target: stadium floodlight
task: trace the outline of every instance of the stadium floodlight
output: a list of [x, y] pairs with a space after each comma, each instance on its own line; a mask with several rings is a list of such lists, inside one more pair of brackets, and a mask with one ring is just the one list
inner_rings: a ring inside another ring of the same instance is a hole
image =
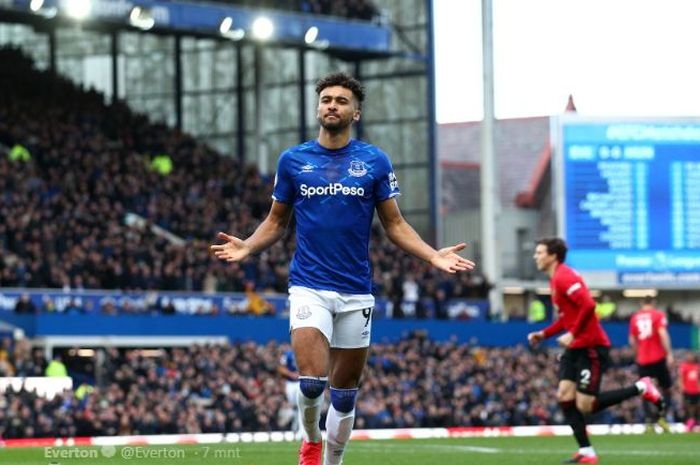
[[138, 6], [134, 6], [131, 11], [129, 15], [129, 21], [132, 26], [140, 29], [145, 31], [149, 30], [153, 28], [155, 24], [155, 20], [153, 16], [152, 11], [148, 8]]
[[30, 5], [30, 10], [35, 13], [39, 12], [43, 6], [44, 4], [44, 0], [31, 0]]
[[230, 17], [225, 17], [222, 21], [220, 25], [219, 30], [221, 34], [224, 34], [230, 30], [233, 24], [233, 19]]
[[306, 31], [304, 39], [306, 44], [311, 44], [315, 42], [318, 36], [319, 30], [316, 26], [312, 26]]
[[225, 17], [222, 21], [219, 27], [219, 31], [222, 36], [232, 40], [237, 41], [243, 39], [245, 35], [245, 31], [240, 28], [233, 28], [233, 19], [230, 17]]
[[254, 20], [252, 26], [252, 30], [254, 38], [261, 40], [267, 40], [271, 38], [273, 34], [274, 30], [274, 24], [269, 18], [264, 16], [260, 16]]
[[91, 11], [92, 7], [92, 0], [65, 0], [62, 4], [66, 15], [73, 18], [78, 20], [82, 20], [86, 19], [89, 15]]
[[48, 19], [55, 17], [57, 13], [57, 8], [54, 6], [46, 6], [45, 0], [31, 0], [29, 6], [30, 9], [34, 14], [42, 16]]

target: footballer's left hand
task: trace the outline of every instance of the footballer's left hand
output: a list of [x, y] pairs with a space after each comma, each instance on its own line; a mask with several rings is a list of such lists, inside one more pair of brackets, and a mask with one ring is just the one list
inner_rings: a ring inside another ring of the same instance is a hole
[[450, 273], [454, 273], [462, 271], [469, 271], [474, 269], [475, 263], [460, 256], [456, 252], [462, 250], [466, 247], [466, 243], [460, 243], [453, 246], [443, 248], [437, 251], [430, 259], [430, 264], [439, 269]]
[[559, 337], [557, 339], [558, 344], [564, 347], [568, 347], [572, 342], [574, 338], [573, 334], [570, 332], [566, 332], [566, 333]]

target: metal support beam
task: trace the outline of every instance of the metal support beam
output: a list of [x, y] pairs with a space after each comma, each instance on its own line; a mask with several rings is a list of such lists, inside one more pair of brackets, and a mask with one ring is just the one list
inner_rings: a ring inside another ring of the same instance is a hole
[[268, 159], [267, 154], [267, 144], [264, 139], [263, 124], [264, 126], [263, 101], [263, 87], [264, 76], [263, 55], [264, 51], [261, 45], [255, 43], [255, 54], [254, 58], [255, 78], [254, 90], [255, 96], [255, 146], [257, 150], [256, 161], [259, 171], [265, 174], [269, 173]]
[[119, 86], [118, 63], [119, 45], [118, 47], [119, 33], [117, 30], [112, 30], [110, 34], [110, 44], [111, 66], [112, 95], [111, 102], [113, 105], [117, 103], [119, 98]]
[[48, 36], [49, 68], [51, 75], [57, 75], [56, 54], [56, 32], [55, 27], [50, 27], [48, 31]]
[[174, 53], [175, 66], [174, 85], [174, 95], [175, 113], [176, 119], [175, 126], [178, 130], [182, 130], [183, 124], [182, 99], [183, 99], [182, 92], [182, 68], [181, 45], [181, 35], [175, 35], [174, 40], [175, 40]]
[[442, 208], [441, 168], [439, 163], [436, 142], [436, 108], [435, 85], [435, 74], [433, 8], [433, 0], [426, 0], [427, 40], [426, 49], [427, 104], [427, 142], [429, 169], [430, 176], [429, 183], [430, 201], [429, 199], [431, 241], [434, 246], [439, 247], [444, 240], [441, 214]]
[[[357, 139], [362, 140], [364, 137], [364, 125], [362, 116], [359, 121], [354, 124], [356, 136]], [[358, 60], [354, 62], [354, 71], [353, 73], [355, 78], [361, 81], [362, 79], [362, 73], [361, 62], [362, 61]]]
[[494, 121], [493, 46], [493, 30], [492, 26], [493, 16], [492, 0], [482, 0], [483, 82], [484, 94], [483, 98], [484, 116], [481, 127], [481, 212], [482, 232], [481, 236], [483, 269], [486, 277], [493, 286], [489, 293], [490, 311], [492, 316], [496, 318], [503, 318], [505, 314], [503, 310], [503, 297], [501, 291], [501, 285], [500, 252], [497, 248], [498, 240], [497, 235], [498, 229], [497, 225], [500, 212], [500, 191], [497, 173], [498, 162], [494, 147]]
[[236, 46], [236, 77], [237, 131], [237, 156], [242, 165], [246, 160], [245, 141], [245, 104], [244, 81], [244, 74], [243, 74], [245, 67], [243, 61], [243, 44], [239, 43]]
[[299, 84], [298, 88], [299, 98], [299, 143], [304, 143], [307, 139], [307, 124], [306, 89], [306, 50], [301, 47], [298, 52], [298, 62]]

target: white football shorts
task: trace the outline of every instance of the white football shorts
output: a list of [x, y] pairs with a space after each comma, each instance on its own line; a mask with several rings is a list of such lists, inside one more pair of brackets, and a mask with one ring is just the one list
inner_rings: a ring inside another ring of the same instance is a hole
[[332, 348], [363, 348], [369, 346], [371, 333], [372, 318], [375, 302], [374, 296], [370, 294], [348, 294], [325, 290], [317, 290], [299, 286], [291, 286], [289, 290], [290, 316], [290, 332], [295, 329], [305, 327], [311, 327], [319, 329], [324, 335]]

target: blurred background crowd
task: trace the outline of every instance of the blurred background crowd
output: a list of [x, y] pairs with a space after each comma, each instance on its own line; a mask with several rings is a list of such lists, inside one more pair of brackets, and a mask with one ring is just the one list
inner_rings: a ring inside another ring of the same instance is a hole
[[[241, 165], [235, 157], [222, 156], [188, 136], [132, 113], [124, 104], [106, 105], [99, 94], [80, 90], [67, 80], [34, 69], [31, 61], [13, 49], [0, 49], [0, 61], [9, 65], [0, 67], [0, 141], [9, 155], [0, 158], [0, 287], [86, 289], [217, 291], [243, 292], [250, 282], [260, 292], [286, 292], [288, 263], [295, 249], [293, 224], [287, 236], [265, 252], [241, 264], [226, 264], [215, 260], [207, 251], [218, 230], [246, 238], [266, 215], [271, 203], [272, 179], [259, 173], [256, 167]], [[453, 297], [485, 297], [489, 284], [477, 273], [446, 276], [435, 272], [427, 264], [398, 251], [377, 226], [371, 244], [375, 295], [399, 302], [421, 296], [443, 300]]]
[[[108, 349], [101, 371], [105, 375], [98, 384], [92, 376], [95, 361], [81, 367], [68, 365], [68, 372], [74, 379], [74, 387], [48, 400], [26, 391], [9, 391], [0, 398], [0, 438], [56, 436], [127, 435], [170, 433], [269, 431], [287, 430], [291, 427], [294, 411], [285, 396], [285, 380], [276, 372], [280, 357], [287, 346], [271, 342], [265, 345], [246, 343], [168, 349], [149, 354], [137, 349], [122, 350]], [[412, 333], [395, 344], [383, 343], [373, 344], [363, 377], [357, 407], [357, 428], [380, 428], [565, 424], [556, 398], [558, 350], [531, 351], [524, 347], [491, 348], [453, 342], [435, 342], [422, 333]], [[0, 376], [34, 376], [44, 374], [47, 364], [42, 351], [29, 349], [25, 342], [11, 343], [6, 339], [0, 354]], [[631, 349], [612, 349], [612, 365], [604, 378], [603, 390], [629, 385], [637, 379]], [[593, 423], [643, 423], [644, 414], [640, 397], [595, 415]], [[679, 420], [685, 416], [679, 391], [675, 388], [668, 418]], [[677, 350], [675, 359], [683, 360], [684, 354]]]

